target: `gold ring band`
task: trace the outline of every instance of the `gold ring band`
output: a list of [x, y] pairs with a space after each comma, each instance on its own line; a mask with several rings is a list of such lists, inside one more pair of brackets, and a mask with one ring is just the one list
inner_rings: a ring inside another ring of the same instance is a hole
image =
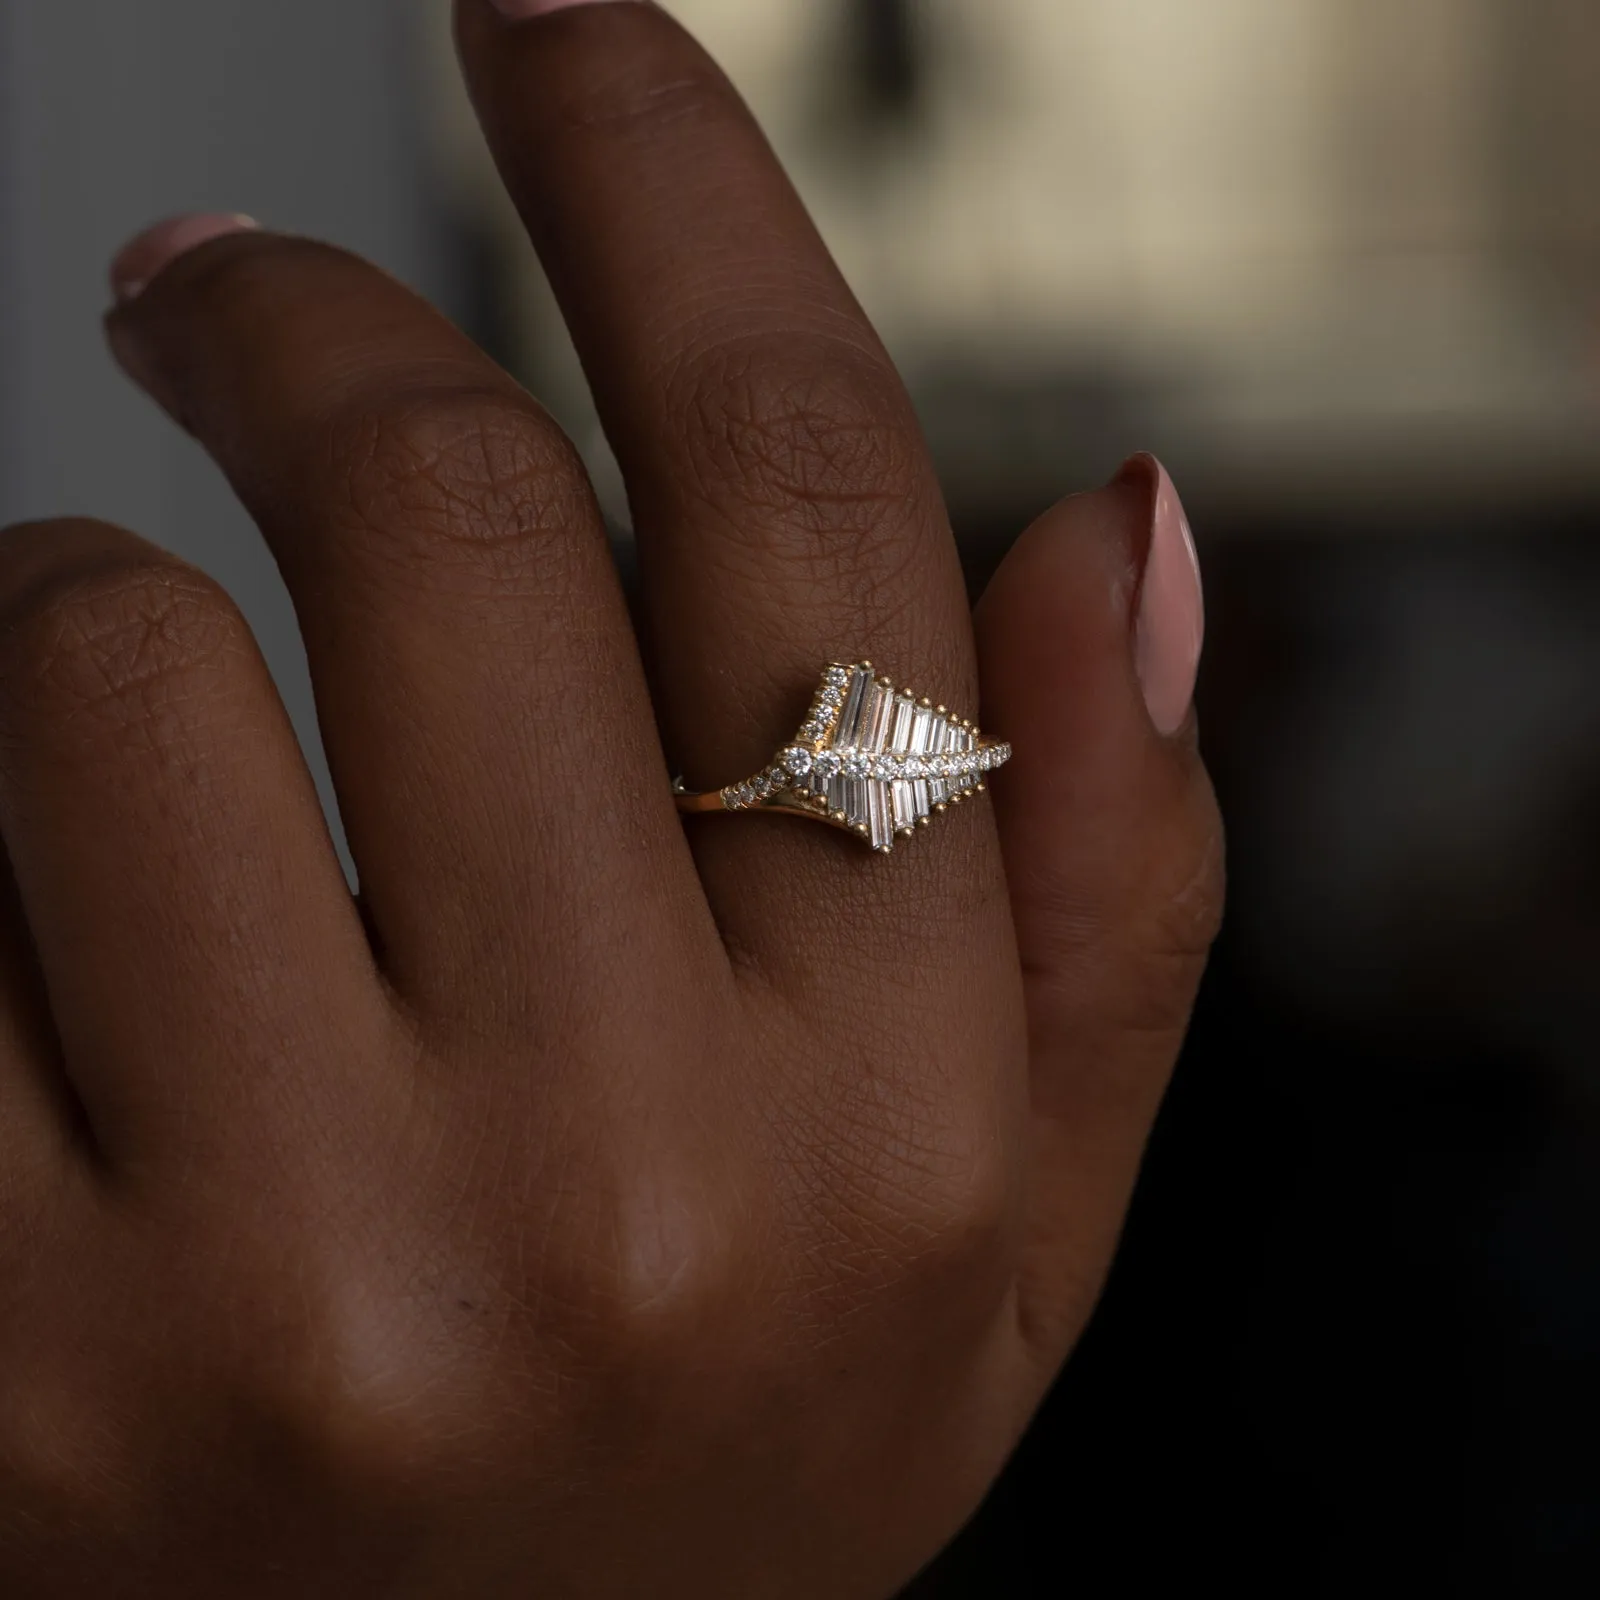
[[871, 661], [829, 664], [823, 672], [807, 718], [797, 734], [758, 775], [718, 790], [700, 793], [686, 791], [680, 778], [673, 786], [678, 808], [685, 813], [736, 812], [760, 809], [807, 817], [850, 831], [881, 852], [892, 850], [896, 837], [908, 837], [938, 814], [985, 789], [984, 777], [1011, 757], [1010, 744], [984, 737], [972, 723], [874, 673]]

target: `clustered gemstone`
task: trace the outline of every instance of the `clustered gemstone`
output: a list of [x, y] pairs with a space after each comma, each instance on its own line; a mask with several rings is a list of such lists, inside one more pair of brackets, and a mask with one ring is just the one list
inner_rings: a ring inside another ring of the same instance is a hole
[[[781, 794], [822, 809], [843, 804], [858, 832], [871, 835], [875, 848], [889, 848], [895, 832], [906, 833], [933, 808], [942, 810], [941, 795], [957, 800], [982, 783], [982, 776], [1010, 759], [1011, 746], [1004, 743], [979, 745], [972, 724], [945, 718], [943, 706], [931, 710], [881, 679], [875, 684], [869, 666], [828, 666], [796, 740], [779, 752], [770, 766], [755, 777], [720, 791], [728, 809], [745, 809]], [[847, 783], [844, 801], [829, 793], [838, 780]], [[862, 807], [870, 812], [871, 829], [857, 817]]]
[[819, 787], [839, 774], [856, 780], [905, 781], [975, 777], [996, 769], [1011, 757], [1010, 744], [995, 744], [968, 751], [924, 756], [901, 756], [891, 753], [875, 754], [851, 748], [821, 752], [803, 767], [788, 767], [802, 788]]

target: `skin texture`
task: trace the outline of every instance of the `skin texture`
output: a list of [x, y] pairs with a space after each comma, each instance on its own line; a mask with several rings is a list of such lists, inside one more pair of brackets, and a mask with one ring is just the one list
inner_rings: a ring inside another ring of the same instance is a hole
[[[1104, 490], [1064, 501], [1023, 534], [973, 617], [939, 494], [903, 388], [734, 91], [664, 12], [622, 0], [509, 21], [487, 0], [459, 0], [460, 50], [485, 129], [561, 300], [630, 489], [644, 585], [636, 636], [579, 460], [540, 406], [436, 313], [374, 268], [326, 246], [260, 231], [210, 231], [108, 319], [125, 370], [210, 450], [260, 524], [295, 597], [361, 893], [351, 900], [288, 721], [240, 614], [208, 579], [122, 529], [74, 520], [8, 529], [0, 551], [0, 1593], [35, 1596], [887, 1597], [937, 1551], [978, 1503], [1084, 1325], [1100, 1286], [1221, 908], [1221, 831], [1192, 726], [1158, 732], [1139, 682], [1151, 660], [1192, 662], [1199, 634], [1152, 645], [1140, 597], [1165, 477], [1139, 459]], [[668, 772], [706, 788], [756, 770], [798, 722], [824, 659], [863, 657], [1015, 744], [992, 790], [883, 859], [837, 832], [775, 817], [679, 819]], [[1163, 567], [1161, 611], [1181, 610], [1182, 585]]]

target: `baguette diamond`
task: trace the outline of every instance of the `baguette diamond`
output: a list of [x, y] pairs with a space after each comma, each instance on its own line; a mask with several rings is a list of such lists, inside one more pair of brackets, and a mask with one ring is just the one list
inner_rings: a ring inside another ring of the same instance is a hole
[[677, 785], [679, 803], [687, 809], [744, 810], [762, 806], [808, 814], [854, 832], [879, 851], [891, 850], [896, 836], [908, 836], [950, 805], [983, 788], [983, 776], [1010, 759], [1010, 744], [982, 740], [973, 725], [876, 676], [870, 663], [827, 665], [795, 739], [780, 750], [765, 771], [708, 797], [690, 795]]

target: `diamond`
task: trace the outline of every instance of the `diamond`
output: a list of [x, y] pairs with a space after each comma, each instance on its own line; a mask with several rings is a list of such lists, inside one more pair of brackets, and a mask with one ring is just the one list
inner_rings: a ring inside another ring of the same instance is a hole
[[895, 830], [890, 791], [885, 784], [872, 784], [868, 793], [869, 838], [875, 849], [892, 849]]
[[[1009, 744], [985, 741], [973, 724], [878, 676], [870, 664], [827, 664], [798, 733], [771, 758], [765, 770], [719, 791], [722, 805], [730, 811], [777, 805], [791, 811], [807, 811], [851, 830], [880, 851], [892, 849], [897, 838], [910, 836], [950, 806], [974, 799], [985, 790], [984, 776], [1005, 763], [1013, 753]], [[673, 787], [680, 797], [687, 793], [680, 779]]]
[[835, 742], [842, 747], [853, 748], [859, 743], [870, 678], [865, 672], [858, 670], [853, 673], [848, 691], [834, 731]]

